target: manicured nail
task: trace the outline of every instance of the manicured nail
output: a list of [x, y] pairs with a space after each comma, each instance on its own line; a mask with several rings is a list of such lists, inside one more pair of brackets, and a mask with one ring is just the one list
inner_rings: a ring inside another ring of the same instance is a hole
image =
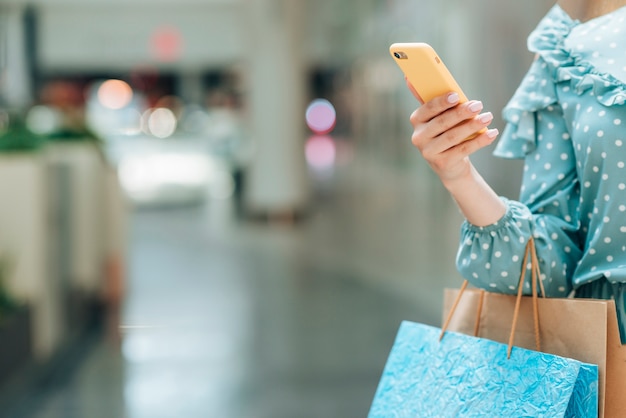
[[491, 129], [486, 132], [486, 133], [488, 137], [492, 139], [496, 137], [497, 136], [499, 132], [498, 129]]
[[482, 102], [478, 101], [473, 101], [469, 106], [469, 110], [473, 112], [479, 112], [481, 109], [482, 111], [483, 106]]
[[487, 112], [479, 116], [478, 119], [481, 123], [487, 123], [493, 119], [493, 116], [491, 112]]
[[458, 102], [459, 100], [459, 95], [456, 93], [452, 93], [448, 95], [447, 100], [450, 104], [454, 104]]

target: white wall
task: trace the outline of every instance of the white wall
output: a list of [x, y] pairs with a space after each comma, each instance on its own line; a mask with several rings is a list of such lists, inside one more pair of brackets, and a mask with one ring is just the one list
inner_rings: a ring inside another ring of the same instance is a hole
[[[34, 0], [3, 0], [9, 3], [33, 4], [39, 12], [40, 25], [38, 39], [43, 70], [81, 71], [85, 69], [114, 70], [127, 70], [140, 63], [156, 63], [150, 52], [150, 36], [160, 25], [173, 25], [180, 30], [183, 41], [183, 54], [177, 63], [162, 66], [188, 70], [217, 66], [243, 60], [248, 52], [246, 45], [255, 40], [247, 38], [246, 12], [260, 0]], [[303, 59], [313, 64], [347, 62], [368, 46], [362, 43], [360, 28], [363, 21], [371, 17], [376, 8], [376, 0], [290, 0], [305, 12], [306, 18], [300, 25]], [[274, 0], [262, 4], [273, 13], [280, 9], [280, 1]]]
[[[166, 4], [154, 5], [140, 4], [136, 1], [114, 6], [91, 1], [78, 4], [47, 4], [40, 6], [38, 42], [41, 69], [45, 71], [56, 70], [69, 70], [77, 72], [84, 70], [130, 70], [139, 65], [156, 65], [162, 68], [173, 67], [191, 69], [228, 64], [240, 59], [245, 52], [245, 42], [243, 38], [239, 4], [214, 4], [210, 2], [203, 4]], [[175, 62], [161, 62], [154, 53], [153, 36], [161, 29], [168, 30], [173, 27], [180, 35], [180, 54]]]

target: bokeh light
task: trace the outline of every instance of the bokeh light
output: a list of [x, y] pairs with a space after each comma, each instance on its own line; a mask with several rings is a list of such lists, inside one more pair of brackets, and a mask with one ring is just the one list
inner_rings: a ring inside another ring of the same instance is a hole
[[156, 102], [154, 106], [156, 108], [165, 108], [170, 110], [173, 112], [177, 119], [179, 119], [183, 112], [185, 107], [185, 105], [182, 99], [176, 96], [172, 95], [166, 95], [159, 98]]
[[307, 125], [313, 132], [319, 135], [324, 135], [332, 131], [336, 122], [336, 112], [334, 107], [328, 100], [319, 98], [312, 101], [307, 108], [305, 116]]
[[119, 164], [120, 181], [123, 187], [131, 196], [138, 197], [147, 196], [157, 193], [160, 188], [177, 187], [205, 187], [211, 174], [211, 167], [205, 156], [178, 153], [156, 154], [124, 157]]
[[37, 134], [44, 135], [50, 134], [59, 129], [62, 124], [62, 116], [59, 111], [51, 107], [43, 105], [38, 105], [31, 108], [28, 112], [25, 120], [27, 128], [31, 131]]
[[41, 103], [50, 106], [60, 109], [66, 109], [79, 108], [84, 105], [85, 95], [84, 89], [79, 82], [66, 80], [56, 80], [44, 83], [39, 93]]
[[147, 129], [149, 133], [159, 138], [166, 138], [171, 136], [175, 132], [177, 125], [177, 120], [175, 115], [170, 109], [164, 108], [158, 108], [144, 114], [144, 117], [147, 116], [146, 124], [144, 125]]
[[206, 110], [202, 107], [198, 105], [190, 105], [185, 108], [180, 125], [186, 132], [190, 133], [199, 134], [203, 134], [207, 129], [207, 127], [210, 123], [210, 119], [208, 114]]
[[325, 170], [334, 166], [336, 158], [336, 145], [332, 138], [326, 135], [315, 135], [308, 139], [305, 146], [305, 152], [306, 160], [310, 167], [320, 170]]
[[182, 50], [182, 36], [178, 28], [169, 26], [163, 26], [156, 29], [153, 33], [150, 40], [152, 52], [156, 59], [163, 62], [172, 62], [177, 60], [181, 56]]
[[126, 106], [130, 103], [133, 97], [133, 92], [131, 87], [125, 82], [121, 80], [111, 79], [102, 83], [98, 89], [97, 95], [100, 102], [104, 107], [115, 110], [124, 108]]

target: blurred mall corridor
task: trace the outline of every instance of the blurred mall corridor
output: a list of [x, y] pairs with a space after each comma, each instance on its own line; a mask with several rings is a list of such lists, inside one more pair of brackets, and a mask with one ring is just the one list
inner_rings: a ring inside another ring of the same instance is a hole
[[[439, 326], [443, 289], [461, 284], [454, 262], [461, 216], [448, 194], [412, 146], [409, 116], [418, 104], [387, 50], [393, 42], [431, 42], [470, 97], [478, 99], [495, 115], [493, 127], [504, 128], [500, 113], [533, 58], [525, 48], [526, 37], [553, 1], [503, 3], [493, 0], [427, 2], [423, 0], [0, 0], [0, 418], [358, 418], [366, 415], [400, 321], [409, 319]], [[494, 159], [487, 148], [473, 155], [475, 165], [499, 194], [516, 197], [522, 167]]]
[[[3, 417], [28, 418], [176, 418], [220, 418], [365, 417], [400, 320], [408, 319], [437, 324], [442, 287], [458, 285], [453, 263], [458, 218], [446, 194], [435, 186], [427, 190], [427, 182], [417, 180], [422, 168], [397, 169], [374, 162], [348, 165], [334, 175], [333, 188], [318, 182], [319, 203], [306, 219], [297, 224], [241, 221], [235, 216], [231, 200], [213, 200], [204, 205], [135, 211], [131, 218], [129, 283], [119, 327], [107, 328], [81, 340], [82, 348], [53, 375], [28, 391], [17, 393]], [[441, 240], [424, 240], [434, 231], [440, 231]]]

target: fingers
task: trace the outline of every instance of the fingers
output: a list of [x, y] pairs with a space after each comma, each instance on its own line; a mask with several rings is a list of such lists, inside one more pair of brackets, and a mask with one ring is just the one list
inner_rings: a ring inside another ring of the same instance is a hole
[[487, 130], [486, 127], [493, 121], [493, 116], [490, 112], [486, 112], [462, 123], [446, 131], [440, 135], [426, 142], [418, 144], [423, 157], [431, 164], [436, 171], [442, 175], [461, 160], [467, 157], [478, 150], [492, 143], [498, 135], [498, 129]]
[[444, 152], [428, 157], [425, 154], [425, 157], [437, 172], [441, 173], [447, 169], [454, 166], [461, 161], [477, 151], [493, 143], [499, 133], [497, 129], [489, 129], [472, 139], [464, 141], [449, 149]]
[[[458, 105], [460, 100], [459, 95], [455, 91], [447, 94], [437, 97], [425, 103], [416, 110], [411, 116], [411, 123], [415, 126], [416, 124], [429, 122], [448, 110]], [[423, 103], [418, 93], [414, 90], [410, 84], [408, 84], [414, 95]]]
[[[421, 149], [421, 144], [428, 143], [432, 139], [444, 134], [463, 124], [467, 121], [475, 118], [483, 108], [482, 102], [478, 101], [470, 101], [462, 104], [458, 104], [458, 95], [451, 93], [432, 100], [420, 107], [411, 115], [410, 119], [414, 129], [413, 144]], [[482, 129], [485, 126], [478, 126], [475, 131], [467, 133], [461, 140]], [[455, 133], [460, 132], [455, 129]]]
[[[435, 98], [424, 103], [411, 114], [410, 119], [414, 129], [411, 139], [414, 146], [419, 149], [422, 155], [442, 180], [448, 180], [456, 178], [466, 173], [470, 155], [492, 143], [498, 135], [498, 129], [486, 129], [493, 120], [492, 112], [481, 113], [483, 106], [482, 102], [474, 100], [461, 103], [459, 95], [453, 91]], [[419, 101], [424, 102], [408, 81], [408, 88]]]
[[[425, 103], [413, 112], [410, 119], [414, 129], [411, 139], [415, 147], [419, 149], [422, 155], [441, 178], [448, 178], [456, 176], [467, 163], [467, 157], [478, 150], [492, 143], [498, 135], [498, 129], [487, 130], [488, 125], [493, 121], [493, 114], [489, 112], [481, 113], [483, 106], [482, 102], [474, 100], [461, 103], [458, 94], [452, 92], [435, 98]], [[413, 88], [407, 83], [415, 96], [419, 97]]]
[[476, 136], [480, 131], [485, 132], [487, 127], [493, 120], [493, 114], [490, 112], [486, 112], [473, 117], [473, 118], [463, 121], [451, 128], [444, 130], [442, 133], [426, 144], [424, 144], [423, 148], [431, 148], [434, 153], [439, 153], [458, 145], [463, 142]]
[[493, 116], [491, 112], [477, 114], [482, 108], [482, 103], [476, 101], [472, 101], [448, 110], [430, 121], [426, 123], [418, 123], [413, 127], [415, 128], [411, 139], [413, 144], [424, 153], [431, 154], [436, 154], [442, 152], [459, 144], [465, 140], [475, 137], [477, 133], [481, 133], [485, 131], [487, 126], [492, 122]]

